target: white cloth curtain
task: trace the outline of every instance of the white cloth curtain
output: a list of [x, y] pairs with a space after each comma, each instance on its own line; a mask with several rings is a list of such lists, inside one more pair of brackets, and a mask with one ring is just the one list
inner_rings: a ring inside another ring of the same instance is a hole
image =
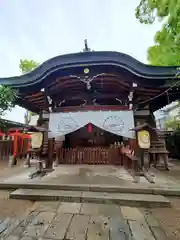
[[104, 130], [112, 133], [118, 135], [123, 136], [129, 138], [134, 138], [134, 132], [130, 131], [130, 129], [134, 128], [134, 121], [133, 112], [131, 111], [89, 111], [85, 112], [80, 112], [58, 113], [50, 113], [49, 129], [52, 133], [56, 135], [63, 136], [66, 134], [73, 132], [83, 127], [89, 123], [91, 123], [96, 126]]

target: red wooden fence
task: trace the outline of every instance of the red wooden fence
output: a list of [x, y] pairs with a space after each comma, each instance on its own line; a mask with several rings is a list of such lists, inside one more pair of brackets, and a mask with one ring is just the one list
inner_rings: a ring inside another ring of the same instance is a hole
[[[9, 156], [12, 156], [14, 152], [14, 139], [9, 139], [11, 140], [0, 140], [0, 160], [9, 160]], [[18, 138], [17, 142], [16, 157], [16, 158], [25, 157], [27, 152], [28, 146], [28, 139], [23, 139], [23, 142], [21, 138]]]

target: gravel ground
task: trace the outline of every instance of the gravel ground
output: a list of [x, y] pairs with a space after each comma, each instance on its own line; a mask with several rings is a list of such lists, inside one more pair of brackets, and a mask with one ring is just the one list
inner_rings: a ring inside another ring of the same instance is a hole
[[[9, 192], [7, 191], [0, 190], [0, 218], [16, 216], [20, 216], [27, 213], [25, 211], [31, 207], [33, 203], [29, 201], [14, 200], [10, 199], [9, 198]], [[8, 163], [8, 161], [1, 161], [0, 164], [0, 181], [7, 178], [11, 177], [14, 175], [16, 175], [24, 171], [25, 169], [23, 163], [23, 161], [19, 161], [17, 166], [11, 167], [13, 168], [9, 168]]]
[[[180, 240], [180, 198], [174, 197], [170, 197], [169, 200], [171, 201], [172, 207], [172, 208], [163, 209], [165, 208], [146, 210], [149, 211], [152, 215], [161, 225], [167, 235], [169, 240]], [[180, 161], [172, 161], [172, 165], [173, 164], [169, 171], [163, 171], [165, 170], [160, 171], [161, 174], [171, 180], [176, 180], [174, 181], [180, 182]]]
[[29, 201], [9, 199], [9, 192], [7, 191], [2, 191], [1, 189], [0, 194], [0, 219], [4, 219], [6, 217], [15, 217], [20, 218], [27, 215], [31, 210], [32, 206], [33, 206], [34, 202]]
[[168, 237], [168, 240], [180, 240], [180, 198], [172, 198], [172, 197], [168, 199], [171, 201], [172, 207], [173, 208], [162, 208], [150, 209], [146, 209], [146, 211], [153, 215], [152, 216], [152, 217], [157, 220], [164, 231]]
[[0, 161], [0, 180], [5, 178], [12, 177], [12, 176], [22, 172], [24, 169], [23, 161], [19, 161], [17, 165], [11, 168], [8, 166], [8, 162], [6, 161]]
[[163, 171], [163, 174], [166, 176], [176, 180], [180, 181], [180, 160], [178, 160], [173, 162], [172, 161], [173, 165], [170, 169], [170, 171]]
[[[22, 217], [26, 215], [30, 210], [33, 204], [33, 202], [21, 200], [17, 200], [9, 199], [9, 192], [0, 190], [0, 220], [1, 218], [10, 217]], [[18, 164], [12, 168], [9, 168], [8, 163], [8, 161], [1, 161], [0, 164], [0, 180], [2, 180], [6, 178], [12, 177], [12, 176], [22, 172], [25, 170], [22, 159], [21, 161], [18, 161]]]

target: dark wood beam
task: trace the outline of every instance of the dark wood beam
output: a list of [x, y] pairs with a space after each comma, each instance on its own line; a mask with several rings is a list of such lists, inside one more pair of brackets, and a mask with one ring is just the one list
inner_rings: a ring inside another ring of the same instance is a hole
[[18, 98], [15, 100], [15, 104], [16, 104], [24, 108], [29, 110], [30, 111], [37, 113], [41, 112], [40, 111], [40, 107], [36, 104], [34, 104], [24, 99]]
[[[68, 81], [70, 82], [62, 83], [64, 84], [59, 83], [52, 87], [50, 87], [48, 88], [51, 93], [59, 92], [61, 90], [69, 88], [67, 89], [71, 90], [70, 89], [75, 87], [84, 88], [86, 87], [86, 84], [81, 82], [75, 81]], [[99, 85], [103, 87], [104, 86], [112, 85], [110, 86], [118, 88], [123, 89], [127, 89], [128, 91], [129, 87], [130, 86], [126, 86], [120, 82], [116, 80], [116, 81], [112, 79], [109, 79], [105, 81], [104, 80], [100, 81], [98, 79], [95, 81], [93, 81], [89, 84], [92, 86], [97, 86], [95, 85], [99, 86]]]
[[52, 96], [53, 101], [57, 102], [58, 100], [59, 102], [64, 100], [67, 101], [72, 100], [72, 101], [76, 100], [80, 100], [97, 99], [117, 99], [115, 98], [126, 100], [128, 99], [128, 94], [122, 94], [124, 93], [119, 94], [115, 93], [117, 94], [108, 93], [110, 94], [106, 93], [98, 93], [100, 92], [96, 93], [82, 94], [71, 96], [73, 95], [66, 95], [65, 93], [65, 96], [58, 96], [54, 97]]
[[[109, 80], [116, 79], [118, 81], [119, 81], [125, 86], [130, 86], [131, 81], [129, 82], [130, 81], [124, 81], [124, 79], [128, 80], [126, 79], [128, 78], [121, 75], [117, 74], [104, 73], [104, 75], [99, 76], [97, 75], [94, 79], [93, 81], [102, 80], [100, 81], [104, 80], [111, 79]], [[68, 82], [72, 83], [73, 82], [81, 82], [76, 76], [68, 75], [70, 76], [61, 77], [56, 79], [50, 84], [49, 85], [50, 88], [54, 86], [58, 83], [64, 84]], [[93, 77], [92, 75], [91, 77]]]
[[91, 106], [88, 105], [84, 106], [75, 106], [61, 107], [54, 109], [54, 112], [66, 112], [83, 111], [97, 111], [104, 110], [104, 111], [108, 110], [115, 111], [124, 110], [128, 110], [128, 106], [117, 106], [107, 105]]

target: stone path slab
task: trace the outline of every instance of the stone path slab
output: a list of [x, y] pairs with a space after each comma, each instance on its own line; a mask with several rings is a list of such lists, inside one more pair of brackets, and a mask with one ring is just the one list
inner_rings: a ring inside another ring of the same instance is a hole
[[36, 217], [26, 228], [22, 235], [25, 237], [32, 237], [36, 238], [41, 237], [44, 235], [46, 230], [48, 229], [49, 225], [54, 217], [55, 217], [55, 213], [53, 212], [40, 212]]
[[108, 217], [105, 217], [91, 216], [88, 226], [87, 235], [87, 240], [109, 240], [109, 221]]
[[56, 202], [50, 201], [51, 202], [45, 201], [41, 202], [36, 202], [31, 209], [31, 211], [34, 211], [35, 210], [39, 212], [43, 211], [50, 212], [56, 212], [60, 204], [61, 203], [54, 201]]
[[26, 229], [27, 226], [32, 223], [32, 222], [36, 217], [38, 214], [38, 212], [31, 212], [28, 216], [23, 219], [20, 223], [14, 230], [12, 233], [11, 237], [12, 235], [12, 237], [21, 236]]
[[77, 203], [75, 202], [70, 204], [66, 202], [62, 202], [59, 206], [58, 210], [56, 211], [59, 213], [70, 213], [77, 214], [79, 213], [81, 209], [81, 205], [82, 205], [81, 203]]
[[121, 211], [124, 219], [128, 220], [137, 221], [145, 221], [144, 216], [141, 211], [140, 212], [138, 208], [130, 207], [123, 206], [122, 208], [121, 206]]
[[146, 223], [146, 222], [131, 221], [131, 219], [129, 222], [130, 228], [133, 234], [134, 240], [156, 240], [152, 234], [152, 233], [149, 228], [147, 224]]
[[44, 236], [45, 238], [50, 239], [50, 238], [57, 239], [63, 239], [66, 233], [73, 216], [73, 214], [58, 214], [52, 221], [49, 225], [49, 226]]
[[[7, 231], [9, 233], [3, 236], [0, 231], [0, 240], [61, 240], [65, 239], [72, 240], [125, 240], [166, 240], [168, 239], [164, 231], [160, 227], [158, 223], [149, 217], [147, 212], [138, 208], [124, 207], [110, 204], [104, 205], [101, 204], [77, 203], [77, 205], [72, 205], [72, 203], [50, 202], [39, 202], [34, 204], [33, 210], [24, 220], [16, 221], [16, 227]], [[64, 213], [69, 206], [70, 213]], [[96, 209], [96, 211], [90, 213], [90, 209]], [[6, 223], [7, 219], [0, 221]], [[115, 214], [115, 209], [118, 212]], [[147, 222], [147, 215], [149, 220]], [[112, 208], [114, 212], [111, 212]]]
[[84, 215], [80, 215], [76, 214], [78, 215], [74, 215], [68, 229], [66, 236], [67, 239], [72, 240], [84, 240], [86, 237], [87, 233], [88, 225], [90, 218], [89, 216]]
[[86, 203], [82, 203], [80, 211], [80, 214], [86, 215], [101, 216], [109, 217], [112, 216], [117, 216], [121, 215], [121, 210], [118, 205], [112, 204], [102, 204]]

